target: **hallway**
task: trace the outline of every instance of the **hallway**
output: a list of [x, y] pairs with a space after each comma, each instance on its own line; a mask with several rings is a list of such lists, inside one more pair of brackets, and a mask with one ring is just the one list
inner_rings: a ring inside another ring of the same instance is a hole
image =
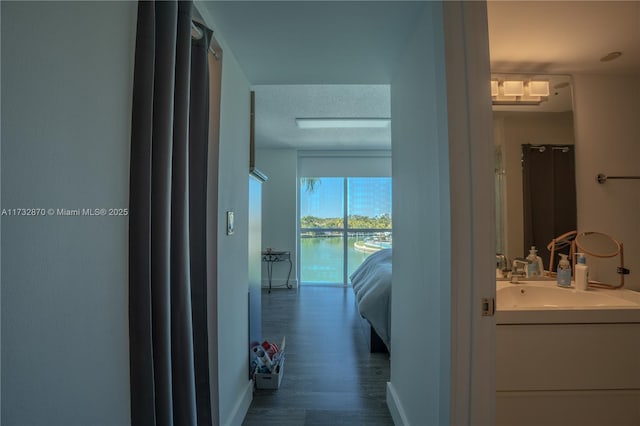
[[263, 329], [263, 338], [278, 343], [286, 336], [286, 358], [281, 388], [275, 391], [257, 390], [243, 426], [296, 425], [394, 425], [385, 403], [386, 383], [389, 379], [389, 354], [369, 354], [356, 308], [352, 288], [304, 286], [300, 289], [276, 290], [269, 294], [264, 291], [262, 295]]

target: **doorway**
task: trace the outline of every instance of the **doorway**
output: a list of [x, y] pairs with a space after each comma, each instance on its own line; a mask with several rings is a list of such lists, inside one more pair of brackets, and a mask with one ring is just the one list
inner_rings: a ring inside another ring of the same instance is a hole
[[[387, 388], [387, 401], [399, 423], [472, 423], [491, 417], [493, 402], [482, 397], [491, 381], [480, 373], [491, 370], [491, 354], [471, 357], [472, 334], [474, 347], [490, 347], [491, 334], [471, 332], [479, 305], [476, 295], [485, 291], [483, 284], [490, 271], [492, 245], [489, 211], [481, 205], [492, 193], [492, 184], [480, 173], [492, 165], [489, 157], [482, 154], [487, 148], [489, 130], [484, 89], [488, 80], [488, 53], [486, 43], [486, 11], [483, 3], [378, 2], [363, 9], [360, 2], [297, 2], [278, 9], [252, 4], [250, 15], [236, 2], [213, 2], [215, 15], [226, 27], [219, 28], [230, 44], [238, 33], [235, 54], [249, 82], [255, 84], [349, 84], [353, 82], [387, 84], [393, 80], [395, 118], [402, 120], [393, 124], [393, 173], [396, 199], [405, 194], [395, 205], [405, 220], [396, 215], [394, 251], [400, 252], [394, 267], [394, 279], [398, 278], [393, 297], [397, 349], [392, 361], [393, 376]], [[314, 34], [315, 22], [322, 23], [317, 40], [305, 51], [282, 48], [292, 39], [300, 47]], [[281, 234], [273, 238], [280, 249], [290, 242]], [[289, 120], [281, 125], [272, 120], [270, 128], [284, 129], [296, 122]], [[354, 50], [354, 33], [368, 45]], [[290, 164], [278, 163], [275, 173], [289, 171]], [[273, 224], [292, 213], [292, 208], [273, 218]], [[303, 61], [292, 61], [291, 55], [308, 54]], [[281, 149], [277, 158], [290, 158], [291, 152]], [[271, 187], [276, 189], [276, 175], [269, 173]], [[381, 12], [380, 24], [374, 26], [375, 12]], [[300, 107], [295, 117], [310, 117]], [[373, 53], [371, 62], [362, 56], [370, 49]], [[456, 257], [456, 268], [450, 268], [452, 251]], [[279, 38], [274, 42], [267, 37], [277, 31]], [[279, 67], [267, 75], [268, 64]], [[315, 77], [330, 64], [328, 74]], [[420, 324], [419, 339], [414, 334], [416, 324]], [[323, 5], [340, 5], [339, 12]], [[389, 45], [399, 34], [401, 38], [397, 45]], [[332, 22], [332, 31], [326, 32], [326, 22]], [[474, 56], [474, 60], [463, 61], [466, 54]], [[283, 181], [283, 187], [298, 180]], [[450, 82], [464, 83], [448, 88]], [[484, 255], [472, 256], [471, 249]], [[368, 27], [355, 30], [359, 23]], [[297, 63], [309, 70], [298, 70]], [[467, 27], [478, 31], [462, 32]], [[243, 40], [248, 47], [243, 53]], [[449, 152], [456, 158], [450, 162]]]

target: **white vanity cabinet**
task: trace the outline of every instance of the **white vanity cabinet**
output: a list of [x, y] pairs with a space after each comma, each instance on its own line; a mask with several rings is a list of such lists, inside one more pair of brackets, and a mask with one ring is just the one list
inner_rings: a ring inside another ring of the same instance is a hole
[[497, 400], [496, 424], [513, 426], [569, 425], [640, 425], [640, 323], [618, 323], [540, 324], [529, 323], [525, 324], [498, 324], [496, 335], [496, 378]]

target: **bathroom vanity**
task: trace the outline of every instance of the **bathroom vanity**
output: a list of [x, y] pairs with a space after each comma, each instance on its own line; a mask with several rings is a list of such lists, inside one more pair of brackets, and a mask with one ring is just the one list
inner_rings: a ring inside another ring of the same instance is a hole
[[553, 281], [531, 281], [518, 284], [497, 282], [496, 378], [497, 400], [496, 425], [640, 425], [640, 293], [627, 290], [591, 290], [583, 292], [557, 287]]

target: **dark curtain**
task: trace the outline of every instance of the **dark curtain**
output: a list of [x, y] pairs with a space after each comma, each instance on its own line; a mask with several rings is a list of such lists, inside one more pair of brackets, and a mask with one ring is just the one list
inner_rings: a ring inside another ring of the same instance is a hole
[[131, 420], [133, 425], [211, 425], [209, 386], [207, 329], [205, 239], [208, 107], [208, 70], [207, 53], [211, 32], [201, 26], [204, 36], [201, 40], [191, 42], [191, 2], [145, 2], [139, 2], [134, 75], [130, 178], [129, 306], [130, 334]]
[[207, 256], [206, 243], [207, 199], [208, 145], [209, 135], [210, 99], [208, 54], [212, 33], [206, 28], [196, 24], [204, 35], [201, 39], [192, 41], [191, 71], [189, 139], [189, 192], [190, 196], [189, 211], [189, 234], [191, 292], [194, 344], [194, 361], [198, 425], [212, 425], [212, 420], [209, 365], [207, 316]]
[[[524, 242], [523, 255], [527, 255], [531, 246], [536, 246], [539, 255], [543, 260], [545, 266], [549, 264], [549, 258], [550, 254], [546, 247], [552, 239], [565, 233], [577, 229], [574, 146], [568, 145], [527, 145], [522, 145], [523, 171], [524, 232]], [[555, 265], [559, 259], [554, 259]]]

